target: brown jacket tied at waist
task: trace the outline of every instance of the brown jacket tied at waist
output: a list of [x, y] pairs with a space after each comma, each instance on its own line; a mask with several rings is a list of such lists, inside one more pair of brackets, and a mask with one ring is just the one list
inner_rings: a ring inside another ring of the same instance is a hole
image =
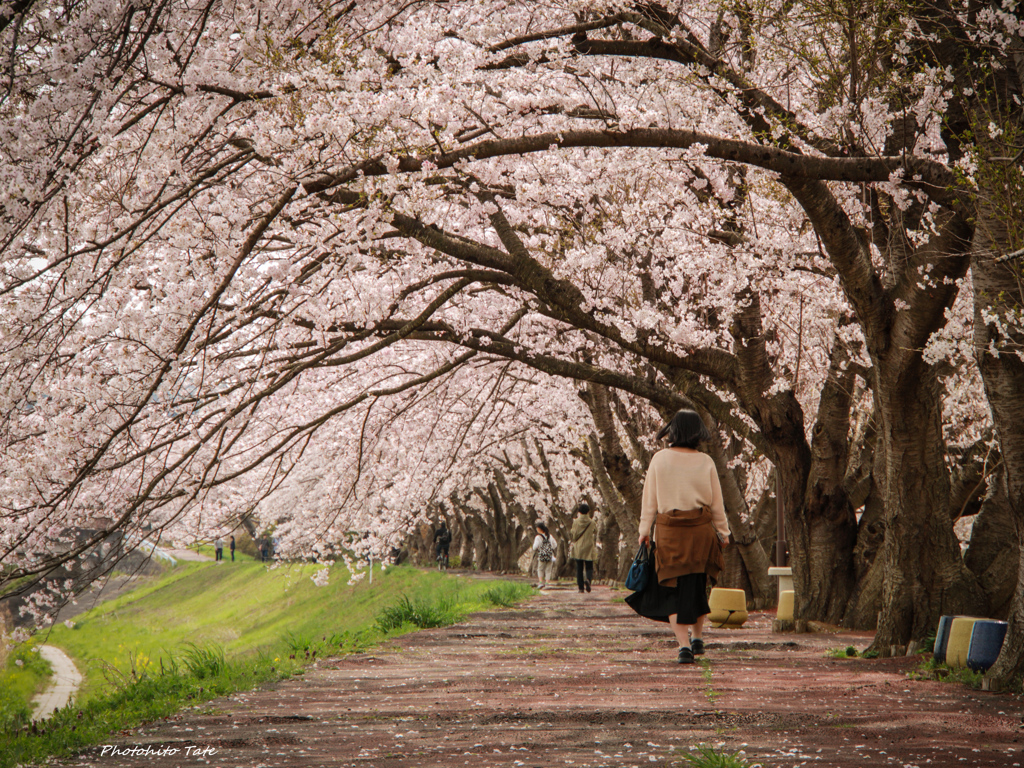
[[662, 586], [675, 587], [677, 576], [704, 572], [715, 583], [724, 566], [721, 543], [712, 522], [712, 511], [707, 506], [687, 511], [675, 510], [657, 514], [655, 520], [655, 568], [658, 580]]

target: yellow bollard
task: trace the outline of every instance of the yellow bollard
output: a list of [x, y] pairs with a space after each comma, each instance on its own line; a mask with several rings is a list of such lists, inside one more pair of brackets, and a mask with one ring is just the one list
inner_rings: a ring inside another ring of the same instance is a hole
[[714, 627], [739, 628], [748, 618], [746, 607], [746, 594], [743, 590], [718, 588], [714, 587], [711, 591], [709, 598], [709, 603], [711, 611], [708, 617]]
[[780, 593], [776, 620], [783, 621], [794, 621], [794, 590], [785, 590]]
[[965, 668], [974, 624], [979, 619], [968, 617], [957, 617], [951, 622], [946, 649], [945, 660], [947, 665], [952, 668]]

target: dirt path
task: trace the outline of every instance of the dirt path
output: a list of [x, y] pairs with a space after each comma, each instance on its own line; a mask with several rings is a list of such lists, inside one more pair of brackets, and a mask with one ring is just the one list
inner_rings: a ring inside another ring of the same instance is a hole
[[1024, 762], [1024, 705], [1020, 697], [970, 691], [961, 686], [907, 679], [915, 660], [830, 660], [823, 655], [828, 647], [867, 646], [869, 635], [771, 635], [771, 614], [755, 614], [744, 629], [709, 631], [707, 664], [680, 667], [666, 627], [637, 619], [621, 601], [623, 593], [601, 588], [586, 596], [566, 589], [539, 596], [518, 609], [473, 616], [463, 625], [406, 635], [370, 654], [325, 660], [305, 675], [269, 690], [235, 695], [117, 739], [118, 750], [137, 748], [138, 754], [116, 755], [98, 748], [81, 757], [79, 765], [165, 767], [204, 764], [231, 766], [364, 766], [372, 768], [610, 766], [678, 765], [681, 751], [702, 743], [745, 754], [765, 766], [898, 766], [984, 766], [1012, 768]]
[[214, 557], [188, 549], [182, 549], [160, 548], [160, 552], [177, 560], [201, 562], [212, 561]]
[[33, 699], [35, 707], [32, 719], [39, 720], [47, 718], [55, 711], [65, 706], [76, 693], [82, 681], [82, 677], [74, 663], [61, 649], [48, 645], [40, 645], [39, 650], [40, 655], [51, 664], [53, 675], [47, 688]]

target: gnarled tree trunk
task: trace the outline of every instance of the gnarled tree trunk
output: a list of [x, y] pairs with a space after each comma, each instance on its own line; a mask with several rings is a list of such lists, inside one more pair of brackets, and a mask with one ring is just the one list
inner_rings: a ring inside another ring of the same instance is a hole
[[797, 590], [796, 618], [813, 618], [837, 625], [844, 620], [856, 585], [853, 552], [857, 536], [857, 521], [846, 488], [850, 423], [854, 377], [849, 355], [843, 342], [837, 337], [833, 342], [830, 369], [820, 397], [817, 420], [812, 430], [812, 456], [802, 517], [788, 536], [792, 541], [802, 536], [802, 546], [793, 550], [806, 553], [806, 572], [801, 574], [801, 588]]
[[633, 468], [630, 458], [623, 447], [616, 432], [615, 423], [607, 388], [598, 384], [587, 384], [579, 393], [591, 412], [597, 432], [601, 463], [622, 502], [622, 506], [612, 510], [617, 516], [617, 523], [624, 540], [628, 543], [637, 541], [643, 489], [643, 479]]
[[[767, 572], [772, 563], [755, 533], [755, 520], [749, 509], [734, 472], [728, 465], [729, 457], [716, 428], [711, 430], [712, 438], [709, 442], [709, 453], [715, 461], [722, 487], [724, 503], [734, 545], [726, 549], [726, 567], [720, 580], [721, 587], [727, 588], [744, 589], [755, 607], [763, 608], [776, 603], [776, 589]], [[702, 414], [706, 421], [712, 420], [708, 414]]]
[[987, 597], [989, 608], [988, 617], [1004, 620], [1009, 614], [1019, 575], [1017, 570], [1020, 543], [1006, 494], [1007, 488], [1000, 469], [994, 479], [992, 492], [982, 503], [981, 509], [973, 523], [969, 545], [964, 555], [965, 564], [976, 576]]
[[[989, 169], [989, 187], [980, 195], [977, 235], [972, 261], [972, 270], [975, 298], [975, 351], [990, 406], [1003, 460], [1002, 493], [1019, 542], [1024, 542], [1024, 326], [1024, 256], [1020, 252], [1024, 239], [1020, 226], [1024, 211], [1024, 174], [1018, 164], [1007, 164]], [[989, 675], [994, 687], [1007, 687], [1024, 673], [1024, 548], [1017, 547], [1018, 579], [1008, 615], [1009, 627], [1001, 654]], [[1024, 88], [1024, 44], [1018, 41], [1014, 55], [1015, 69], [1010, 77], [1010, 89], [1019, 97]], [[1006, 140], [1020, 142], [1022, 110], [1018, 107], [998, 121], [1004, 127], [1018, 126]], [[1008, 105], [1014, 103], [1007, 97], [1002, 103]], [[1015, 253], [1014, 259], [1000, 254]]]
[[895, 373], [879, 366], [875, 388], [881, 419], [879, 440], [885, 443], [885, 478], [886, 536], [881, 555], [883, 566], [883, 608], [874, 645], [882, 654], [899, 653], [911, 639], [922, 638], [935, 631], [940, 616], [946, 613], [977, 613], [986, 603], [985, 596], [973, 574], [964, 565], [948, 508], [950, 486], [942, 433], [942, 406], [939, 385], [934, 370], [919, 359]]

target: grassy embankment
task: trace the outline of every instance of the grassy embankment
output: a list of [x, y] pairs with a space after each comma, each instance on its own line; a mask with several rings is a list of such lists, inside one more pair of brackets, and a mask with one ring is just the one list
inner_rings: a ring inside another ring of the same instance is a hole
[[[49, 681], [52, 671], [49, 663], [34, 652], [30, 644], [21, 644], [7, 657], [4, 666], [0, 671], [0, 734], [11, 728], [19, 727], [32, 715], [31, 699], [46, 687]], [[3, 737], [0, 735], [0, 744]]]
[[[533, 593], [525, 584], [471, 579], [402, 567], [375, 572], [372, 585], [365, 579], [350, 587], [347, 572], [333, 568], [329, 585], [319, 588], [310, 581], [321, 565], [285, 565], [272, 569], [253, 561], [184, 564], [131, 592], [77, 617], [73, 629], [60, 624], [32, 641], [59, 646], [73, 658], [86, 679], [75, 705], [58, 713], [40, 729], [18, 730], [24, 721], [8, 717], [7, 729], [0, 733], [0, 768], [42, 759], [49, 755], [66, 755], [109, 738], [109, 734], [169, 714], [189, 704], [294, 675], [315, 658], [363, 649], [387, 637], [419, 628], [453, 623], [470, 612], [508, 605]], [[8, 699], [15, 682], [23, 693], [36, 689], [39, 671], [34, 663], [15, 668], [12, 655], [7, 668]], [[25, 647], [13, 656], [32, 657], [32, 651]]]

